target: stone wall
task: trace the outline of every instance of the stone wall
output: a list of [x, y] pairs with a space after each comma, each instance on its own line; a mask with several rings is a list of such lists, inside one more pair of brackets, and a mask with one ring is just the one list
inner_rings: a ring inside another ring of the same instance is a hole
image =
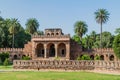
[[23, 50], [24, 55], [28, 56], [32, 58], [32, 42], [28, 42], [28, 43], [24, 45], [24, 52]]
[[55, 69], [60, 70], [58, 69], [63, 70], [96, 70], [94, 69], [99, 70], [120, 70], [120, 62], [108, 61], [82, 61], [72, 60], [66, 61], [52, 60], [54, 61], [46, 60], [14, 60], [14, 61], [13, 65], [14, 69], [39, 69], [37, 70], [44, 69]]
[[[96, 49], [86, 50], [82, 51], [82, 49], [80, 45], [74, 41], [71, 41], [70, 44], [70, 60], [76, 60], [78, 56], [82, 56], [82, 55], [86, 54], [90, 56], [90, 58], [93, 58], [92, 61], [96, 55], [99, 55], [102, 59], [100, 60], [109, 61], [120, 61], [116, 56], [114, 53], [113, 49], [111, 48], [104, 48], [103, 47], [102, 52], [101, 54], [101, 49], [97, 48]], [[18, 59], [21, 59], [23, 55], [24, 56], [29, 56], [32, 60], [34, 56], [34, 54], [32, 52], [32, 42], [27, 42], [29, 43], [24, 45], [26, 46], [23, 48], [0, 48], [0, 52], [9, 52], [10, 54], [10, 61]], [[40, 60], [40, 58], [36, 58], [33, 60], [38, 60], [36, 59]], [[45, 60], [50, 59], [48, 58], [46, 59], [45, 57]], [[43, 60], [42, 58], [41, 60]]]
[[59, 28], [51, 28], [49, 29], [45, 29], [45, 34], [43, 35], [32, 35], [31, 41], [29, 41], [26, 45], [25, 43], [24, 48], [0, 48], [0, 53], [3, 52], [9, 52], [10, 54], [10, 60], [12, 61], [17, 59], [17, 60], [22, 58], [24, 56], [28, 56], [33, 60], [49, 60], [53, 59], [51, 60], [58, 58], [61, 60], [75, 60], [79, 57], [83, 56], [85, 54], [89, 55], [92, 61], [93, 60], [95, 59], [93, 58], [97, 56], [95, 55], [99, 55], [101, 60], [108, 61], [118, 61], [119, 59], [118, 60], [115, 54], [114, 55], [114, 50], [112, 48], [98, 49], [100, 48], [92, 49], [88, 50], [88, 49], [86, 50], [81, 47], [83, 46], [79, 44], [75, 41], [71, 39], [70, 34], [65, 34], [61, 31], [63, 30]]
[[99, 57], [103, 59], [100, 60], [109, 61], [119, 61], [119, 60], [116, 56], [113, 49], [111, 48], [105, 48], [99, 49], [101, 48], [95, 48], [93, 49], [81, 51], [83, 52], [79, 55], [81, 56], [85, 54], [89, 55], [91, 57], [95, 57], [97, 55], [101, 56]]
[[23, 48], [0, 48], [0, 52], [14, 52], [12, 51], [16, 52], [14, 51], [19, 52], [23, 52]]
[[73, 40], [71, 38], [70, 44], [70, 48], [71, 46], [70, 51], [70, 59], [72, 60], [76, 60], [79, 55], [80, 57], [80, 55], [82, 52], [82, 46]]
[[0, 53], [5, 52], [9, 52], [9, 59], [11, 63], [14, 59], [21, 59], [24, 54], [23, 51], [25, 50], [22, 48], [0, 48]]

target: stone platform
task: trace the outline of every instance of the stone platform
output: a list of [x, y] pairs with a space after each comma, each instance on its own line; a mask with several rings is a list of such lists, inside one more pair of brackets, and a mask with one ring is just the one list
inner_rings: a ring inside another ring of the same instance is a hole
[[36, 70], [44, 69], [48, 69], [63, 70], [120, 70], [120, 62], [108, 61], [91, 61], [93, 60], [87, 61], [83, 61], [71, 60], [65, 61], [67, 60], [60, 60], [62, 61], [58, 60], [14, 60], [13, 64], [13, 68], [16, 69], [38, 69]]

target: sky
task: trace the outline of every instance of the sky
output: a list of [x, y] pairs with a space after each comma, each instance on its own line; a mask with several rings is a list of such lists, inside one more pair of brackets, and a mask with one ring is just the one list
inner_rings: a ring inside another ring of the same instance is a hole
[[103, 8], [107, 10], [110, 14], [109, 16], [109, 20], [107, 23], [103, 24], [103, 31], [110, 31], [113, 35], [116, 28], [120, 28], [120, 0], [0, 0], [0, 12], [1, 10], [0, 16], [2, 16], [4, 18], [17, 18], [23, 27], [25, 28], [25, 24], [28, 19], [31, 18], [36, 18], [40, 24], [39, 29], [40, 30], [44, 31], [44, 29], [49, 28], [61, 28], [65, 34], [70, 34], [72, 37], [75, 33], [74, 32], [74, 26], [75, 22], [80, 21], [85, 21], [88, 26], [88, 30], [87, 34], [89, 34], [94, 30], [98, 33], [100, 33], [100, 25], [96, 23], [95, 18], [94, 12], [96, 12], [96, 10]]

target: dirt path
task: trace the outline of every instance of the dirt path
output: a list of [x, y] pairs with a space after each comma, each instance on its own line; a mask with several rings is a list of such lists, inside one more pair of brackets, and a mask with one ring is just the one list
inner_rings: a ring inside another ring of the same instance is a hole
[[116, 75], [120, 75], [120, 71], [114, 71], [102, 70], [90, 70], [92, 71], [87, 71], [90, 72], [98, 73], [105, 74], [109, 74]]
[[10, 72], [23, 71], [35, 71], [39, 72], [37, 71], [46, 72], [50, 71], [63, 72], [78, 72], [82, 71], [89, 72], [97, 73], [106, 74], [119, 75], [120, 75], [120, 71], [116, 71], [110, 70], [112, 71], [104, 70], [73, 70], [75, 71], [71, 70], [54, 70], [48, 69], [50, 70], [46, 69], [47, 70], [42, 69], [38, 70], [32, 69], [12, 69], [8, 70], [0, 70], [0, 72]]

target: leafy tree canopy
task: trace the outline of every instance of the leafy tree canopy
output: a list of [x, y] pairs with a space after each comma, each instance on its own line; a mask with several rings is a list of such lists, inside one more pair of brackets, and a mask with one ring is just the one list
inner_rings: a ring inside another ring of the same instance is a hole
[[113, 48], [115, 53], [118, 58], [120, 58], [120, 34], [116, 36], [113, 43]]

